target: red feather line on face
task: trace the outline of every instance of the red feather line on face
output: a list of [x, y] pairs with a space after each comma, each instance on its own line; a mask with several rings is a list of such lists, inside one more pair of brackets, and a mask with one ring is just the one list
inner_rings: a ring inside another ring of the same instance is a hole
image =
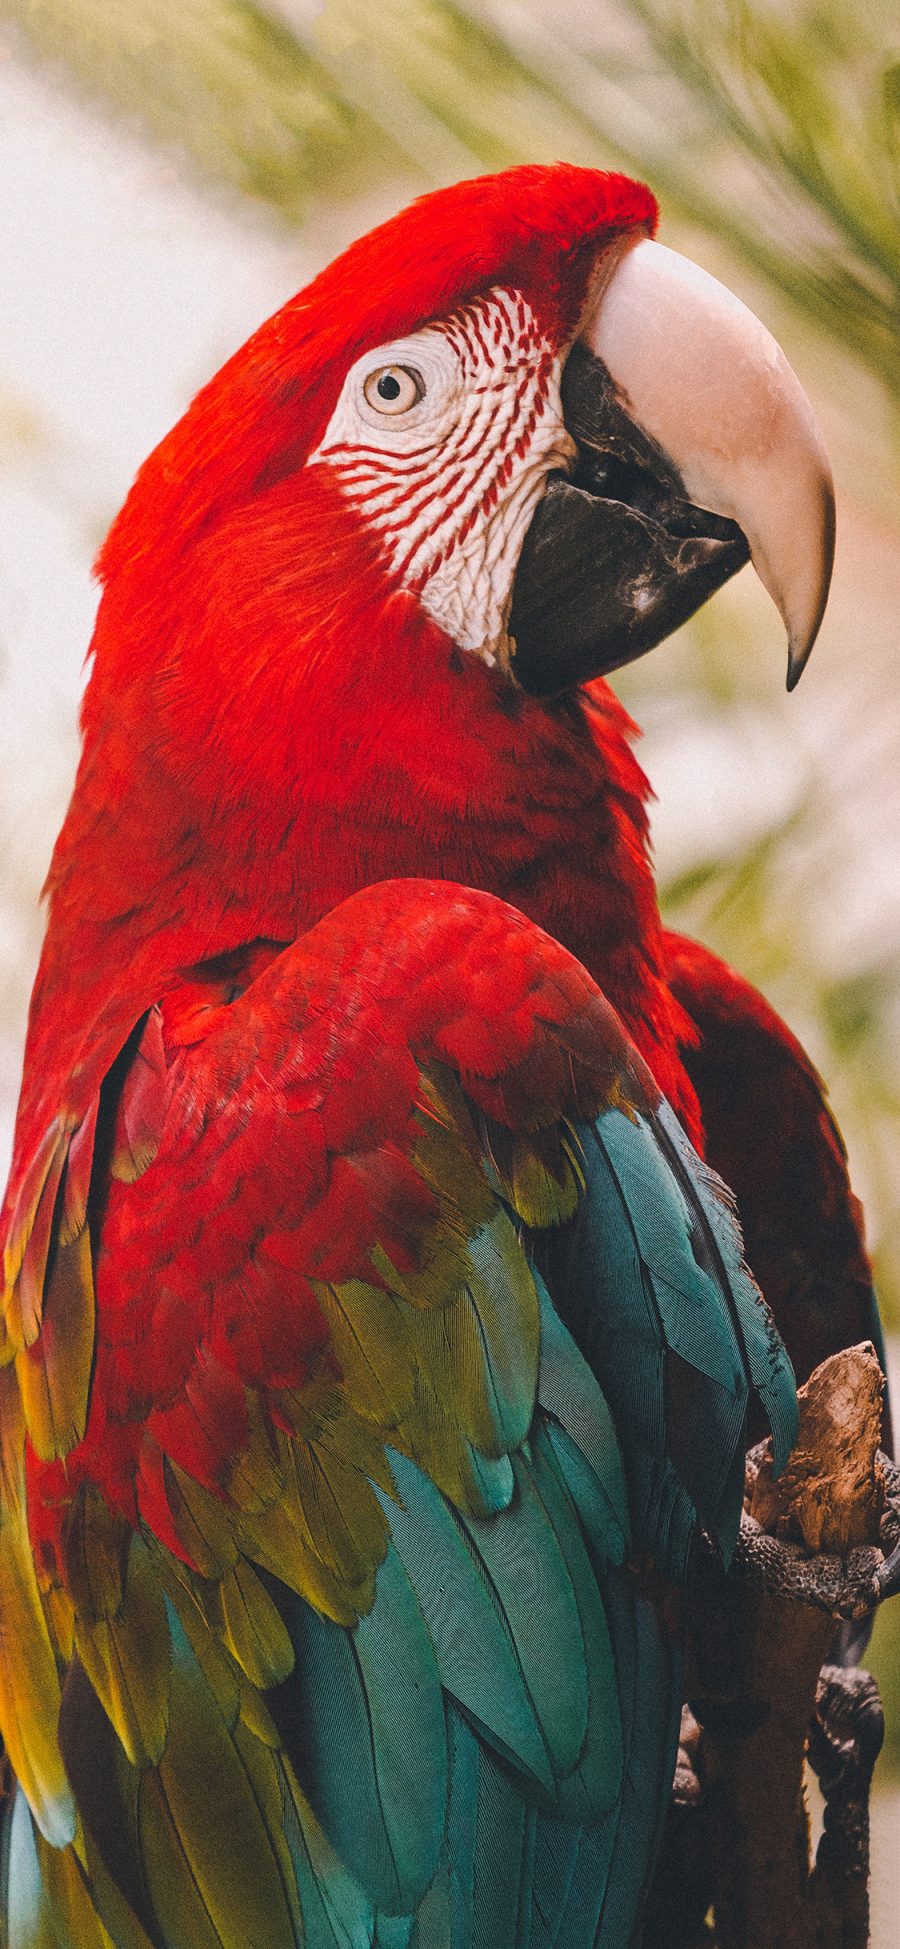
[[[310, 462], [334, 469], [346, 500], [382, 538], [389, 574], [413, 594], [459, 646], [486, 654], [507, 653], [504, 618], [519, 547], [548, 472], [569, 463], [573, 449], [564, 425], [559, 392], [561, 357], [521, 292], [495, 289], [420, 333], [377, 349], [351, 369], [324, 439]], [[382, 363], [421, 371], [423, 392], [407, 413], [379, 418], [364, 402], [364, 382]]]

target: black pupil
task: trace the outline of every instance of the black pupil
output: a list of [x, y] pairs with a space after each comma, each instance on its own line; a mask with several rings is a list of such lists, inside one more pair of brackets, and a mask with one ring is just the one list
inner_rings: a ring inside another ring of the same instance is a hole
[[393, 402], [400, 396], [401, 388], [399, 380], [392, 373], [385, 373], [378, 379], [376, 389], [379, 396], [386, 401]]

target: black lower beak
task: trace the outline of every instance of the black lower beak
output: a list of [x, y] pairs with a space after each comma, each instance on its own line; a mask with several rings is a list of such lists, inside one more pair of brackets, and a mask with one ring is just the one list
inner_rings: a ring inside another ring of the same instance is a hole
[[647, 653], [684, 622], [751, 557], [747, 541], [737, 524], [690, 504], [668, 459], [626, 414], [605, 366], [580, 344], [567, 360], [562, 383], [563, 416], [579, 450], [572, 476], [552, 475], [526, 535], [516, 574], [508, 629], [515, 646], [512, 668], [517, 681], [530, 693], [549, 696], [601, 676]]

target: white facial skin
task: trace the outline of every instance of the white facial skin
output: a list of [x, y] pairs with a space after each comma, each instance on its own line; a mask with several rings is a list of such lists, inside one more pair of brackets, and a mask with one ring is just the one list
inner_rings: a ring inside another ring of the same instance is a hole
[[506, 622], [520, 548], [549, 471], [569, 468], [575, 449], [563, 421], [559, 389], [562, 360], [541, 332], [534, 314], [519, 292], [495, 288], [445, 319], [367, 353], [350, 369], [324, 438], [307, 464], [333, 467], [348, 500], [382, 536], [390, 569], [456, 643], [490, 663], [510, 661]]

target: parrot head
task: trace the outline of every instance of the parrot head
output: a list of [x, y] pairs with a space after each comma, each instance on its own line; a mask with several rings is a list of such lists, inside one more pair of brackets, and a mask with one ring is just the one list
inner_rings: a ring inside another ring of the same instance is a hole
[[654, 647], [750, 558], [787, 623], [791, 684], [808, 656], [828, 593], [834, 508], [828, 465], [806, 397], [768, 332], [722, 286], [653, 240], [657, 207], [649, 190], [619, 175], [562, 165], [524, 167], [434, 192], [357, 241], [265, 323], [211, 380], [143, 466], [98, 558], [102, 584], [77, 783], [49, 874], [50, 915], [26, 1058], [30, 1118], [39, 1130], [56, 1068], [76, 1071], [82, 1096], [146, 1007], [185, 969], [247, 967], [257, 944], [286, 942], [361, 886], [406, 875], [474, 885], [512, 900], [587, 963], [675, 1102], [681, 1077], [648, 839], [647, 784], [629, 746], [633, 728], [601, 677]]
[[789, 635], [789, 688], [803, 670], [826, 605], [835, 519], [830, 471], [809, 403], [773, 338], [748, 309], [710, 276], [653, 240], [657, 214], [650, 191], [620, 175], [560, 165], [515, 169], [434, 192], [359, 240], [259, 331], [207, 388], [144, 469], [99, 561], [103, 580], [131, 585], [130, 570], [156, 581], [174, 545], [182, 567], [203, 544], [212, 524], [269, 504], [272, 516], [303, 503], [321, 527], [338, 507], [331, 546], [300, 531], [293, 571], [309, 585], [348, 565], [339, 531], [364, 534], [377, 556], [385, 594], [408, 593], [450, 640], [534, 695], [554, 696], [642, 655], [670, 633], [749, 558], [781, 611]]

